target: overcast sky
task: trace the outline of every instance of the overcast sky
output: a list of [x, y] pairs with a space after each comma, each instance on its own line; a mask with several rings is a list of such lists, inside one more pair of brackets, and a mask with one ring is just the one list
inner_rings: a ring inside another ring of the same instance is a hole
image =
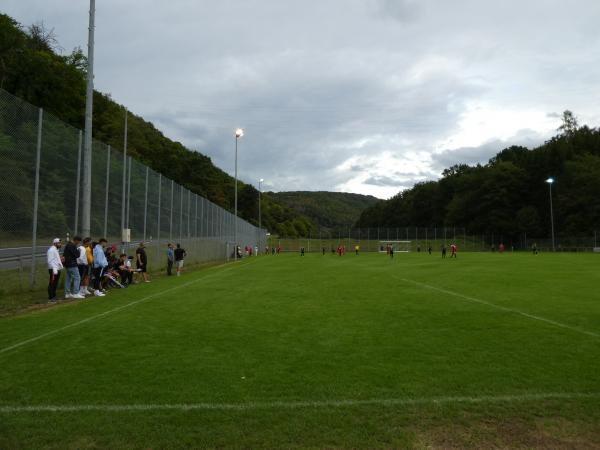
[[[460, 162], [485, 162], [502, 148], [514, 144], [534, 146], [549, 138], [560, 124], [559, 114], [569, 107], [584, 124], [600, 125], [600, 1], [594, 0], [324, 0], [97, 0], [95, 87], [153, 123], [169, 137], [211, 157], [216, 165], [233, 174], [234, 131], [239, 125], [247, 131], [240, 144], [240, 178], [255, 185], [263, 177], [267, 190], [330, 190], [363, 193], [387, 198], [421, 180], [436, 179], [445, 167]], [[43, 20], [56, 34], [66, 53], [76, 46], [87, 47], [87, 0], [3, 0], [0, 9], [25, 25]]]

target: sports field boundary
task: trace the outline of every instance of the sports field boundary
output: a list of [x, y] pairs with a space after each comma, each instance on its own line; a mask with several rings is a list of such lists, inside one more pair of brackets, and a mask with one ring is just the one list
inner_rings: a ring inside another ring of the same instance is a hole
[[506, 307], [473, 297], [465, 295], [459, 293], [420, 282], [404, 278], [400, 278], [402, 281], [452, 296], [468, 301], [484, 305], [506, 312], [519, 315], [527, 318], [552, 325], [558, 327], [576, 332], [581, 334], [600, 339], [600, 334], [574, 326], [566, 324], [540, 316], [528, 313], [515, 309]]
[[[73, 328], [131, 307], [171, 292], [197, 283], [206, 279], [229, 271], [237, 267], [241, 267], [248, 264], [241, 265], [238, 263], [224, 263], [205, 270], [214, 271], [221, 268], [226, 267], [226, 268], [217, 272], [206, 274], [195, 279], [147, 296], [142, 298], [103, 312], [41, 334], [25, 340], [0, 349], [0, 355], [47, 337], [57, 334], [68, 329]], [[202, 275], [202, 270], [199, 274]]]
[[135, 412], [171, 410], [178, 411], [196, 411], [231, 410], [240, 411], [265, 409], [270, 410], [288, 410], [310, 408], [331, 408], [365, 406], [382, 406], [380, 407], [437, 405], [454, 404], [477, 404], [512, 403], [536, 401], [600, 399], [600, 392], [582, 393], [566, 393], [555, 392], [551, 393], [528, 393], [508, 395], [454, 396], [419, 398], [369, 399], [360, 400], [355, 399], [304, 401], [283, 401], [232, 403], [201, 403], [145, 404], [112, 404], [48, 405], [24, 405], [12, 406], [8, 405], [0, 406], [0, 414], [23, 413], [39, 413], [43, 412], [56, 413], [83, 412]]

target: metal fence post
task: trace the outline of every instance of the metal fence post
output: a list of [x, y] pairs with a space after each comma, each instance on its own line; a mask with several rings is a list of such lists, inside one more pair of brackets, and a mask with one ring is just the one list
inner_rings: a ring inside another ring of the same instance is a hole
[[81, 162], [82, 152], [83, 134], [82, 130], [79, 130], [78, 156], [77, 163], [76, 191], [75, 207], [74, 234], [78, 234], [79, 214], [80, 193], [81, 189], [80, 187], [81, 177]]
[[130, 227], [130, 202], [131, 194], [130, 196], [131, 188], [131, 184], [132, 162], [132, 157], [129, 157], [128, 166], [128, 177], [127, 188], [126, 219], [126, 228], [129, 229]]
[[158, 184], [158, 204], [157, 211], [158, 209], [157, 218], [157, 260], [159, 260], [160, 256], [160, 245], [161, 223], [161, 202], [162, 174], [159, 173]]
[[150, 167], [146, 166], [145, 188], [144, 212], [143, 221], [143, 239], [144, 243], [146, 241], [147, 223], [147, 217], [148, 195], [148, 190], [149, 172], [149, 168]]
[[32, 241], [30, 286], [33, 290], [35, 286], [37, 242], [37, 226], [38, 216], [39, 194], [40, 161], [41, 161], [42, 132], [43, 114], [43, 109], [40, 107], [38, 115], [38, 128], [37, 137], [35, 171], [34, 199], [33, 212]]
[[179, 228], [179, 239], [180, 243], [182, 241], [183, 233], [183, 204], [184, 190], [183, 186], [180, 186], [180, 207]]
[[208, 238], [209, 234], [209, 204], [207, 199], [205, 199], [204, 202], [205, 207], [204, 210], [203, 214], [205, 218], [205, 224], [206, 222], [205, 229], [205, 237]]
[[195, 198], [195, 210], [194, 229], [194, 235], [197, 240], [198, 236], [198, 195], [196, 194], [194, 194]]
[[204, 209], [205, 199], [201, 197], [200, 205], [201, 207], [200, 220], [200, 235], [201, 239], [203, 237], [204, 221]]
[[171, 180], [171, 194], [170, 215], [169, 236], [169, 240], [172, 241], [173, 221], [173, 211], [174, 191], [174, 182], [175, 181]]
[[103, 237], [107, 239], [107, 231], [108, 209], [109, 192], [110, 172], [111, 145], [109, 145], [107, 149], [107, 163], [106, 168], [105, 191], [105, 205], [104, 212], [103, 233]]
[[190, 237], [190, 227], [191, 207], [191, 191], [188, 190], [188, 209], [187, 228], [187, 238], [189, 241]]

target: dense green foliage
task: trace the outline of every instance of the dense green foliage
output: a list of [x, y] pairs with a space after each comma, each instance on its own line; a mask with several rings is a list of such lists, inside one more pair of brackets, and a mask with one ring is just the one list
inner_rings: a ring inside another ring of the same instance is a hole
[[[169, 278], [110, 292], [106, 298], [81, 301], [0, 321], [0, 448], [21, 449], [269, 448], [593, 448], [600, 438], [600, 337], [600, 276], [595, 255], [461, 253], [456, 261], [417, 253], [388, 258], [384, 255], [286, 255], [252, 258], [233, 265]], [[6, 407], [34, 407], [40, 405], [84, 407], [73, 411], [12, 411]], [[94, 405], [143, 405], [137, 410], [93, 410]], [[160, 409], [161, 405], [196, 405], [195, 409]], [[24, 342], [22, 346], [4, 352], [5, 348]]]
[[[39, 24], [25, 30], [9, 16], [0, 13], [0, 88], [50, 112], [71, 125], [81, 129], [84, 124], [86, 58], [79, 48], [66, 56], [57, 55], [55, 49], [57, 45], [52, 33]], [[231, 211], [234, 203], [234, 179], [213, 164], [210, 158], [164, 136], [153, 124], [130, 112], [128, 118], [128, 152], [137, 159], [192, 191]], [[96, 91], [94, 95], [93, 137], [117, 149], [122, 149], [123, 141], [125, 109], [107, 95]], [[263, 207], [263, 226], [272, 232], [292, 236], [305, 235], [314, 224], [307, 218], [265, 196]], [[253, 186], [239, 182], [239, 215], [253, 224], [258, 224], [258, 191]]]
[[362, 213], [356, 226], [465, 226], [470, 233], [496, 232], [505, 236], [514, 236], [519, 233], [541, 237], [548, 236], [550, 229], [549, 188], [545, 180], [552, 175], [556, 181], [553, 186], [555, 225], [559, 235], [572, 235], [589, 234], [600, 227], [600, 130], [584, 126], [579, 129], [567, 110], [564, 117], [565, 124], [561, 129], [562, 133], [534, 150], [514, 146], [503, 150], [490, 160], [488, 164], [475, 166], [457, 165], [445, 170], [440, 180], [420, 183], [388, 200], [380, 202]]
[[372, 196], [349, 193], [331, 192], [315, 192], [301, 191], [299, 192], [290, 192], [268, 193], [269, 196], [273, 198], [278, 202], [291, 208], [300, 214], [309, 217], [322, 228], [331, 230], [340, 229], [346, 230], [356, 222], [360, 216], [361, 212], [367, 208], [377, 203], [378, 199]]

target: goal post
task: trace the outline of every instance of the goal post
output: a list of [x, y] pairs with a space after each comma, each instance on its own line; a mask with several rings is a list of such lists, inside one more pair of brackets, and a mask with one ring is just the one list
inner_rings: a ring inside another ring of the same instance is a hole
[[393, 252], [407, 253], [412, 251], [412, 241], [402, 240], [384, 240], [379, 242], [379, 253], [389, 253], [390, 246], [395, 251]]

